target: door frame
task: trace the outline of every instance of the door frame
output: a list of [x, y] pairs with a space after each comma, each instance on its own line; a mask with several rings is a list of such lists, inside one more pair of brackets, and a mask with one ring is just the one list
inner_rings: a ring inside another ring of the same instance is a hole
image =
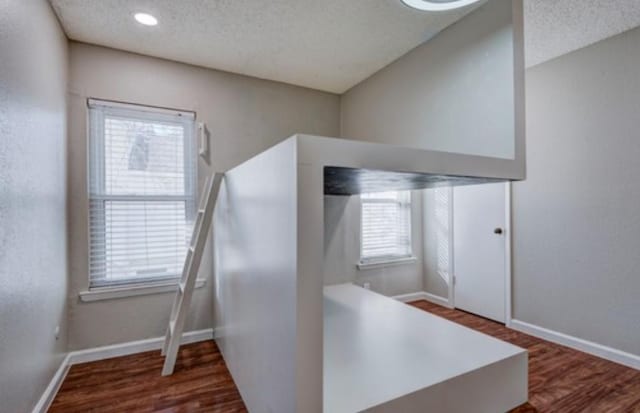
[[[505, 316], [505, 326], [510, 328], [512, 320], [512, 182], [505, 182], [505, 216], [504, 229], [505, 255]], [[456, 282], [454, 258], [454, 223], [453, 214], [455, 199], [453, 187], [450, 187], [449, 217], [449, 227], [450, 231], [449, 242], [449, 268], [450, 278], [448, 286], [448, 303], [450, 308], [455, 308], [455, 284]]]
[[508, 181], [505, 185], [505, 244], [505, 326], [510, 327], [512, 318], [512, 183]]

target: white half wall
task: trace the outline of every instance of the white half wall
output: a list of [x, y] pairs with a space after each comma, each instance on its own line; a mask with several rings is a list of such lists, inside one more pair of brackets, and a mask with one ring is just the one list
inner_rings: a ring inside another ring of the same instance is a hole
[[253, 412], [295, 412], [298, 387], [296, 381], [298, 272], [297, 267], [297, 172], [295, 139], [289, 139], [226, 173], [214, 218], [215, 268], [214, 311], [216, 338], [230, 371], [248, 409]]

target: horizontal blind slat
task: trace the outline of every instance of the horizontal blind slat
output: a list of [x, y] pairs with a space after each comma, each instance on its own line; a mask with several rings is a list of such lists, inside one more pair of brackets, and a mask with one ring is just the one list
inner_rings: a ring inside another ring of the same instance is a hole
[[386, 192], [366, 194], [361, 195], [362, 206], [361, 211], [361, 259], [365, 261], [378, 258], [402, 257], [411, 255], [411, 247], [410, 194], [407, 190], [399, 192]]

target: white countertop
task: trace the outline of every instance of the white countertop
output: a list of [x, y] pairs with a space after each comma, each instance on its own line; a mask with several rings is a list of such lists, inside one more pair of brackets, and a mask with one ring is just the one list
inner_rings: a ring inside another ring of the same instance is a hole
[[324, 411], [334, 413], [350, 413], [362, 411], [516, 355], [527, 352], [520, 348], [384, 296], [351, 284], [343, 284], [324, 287]]

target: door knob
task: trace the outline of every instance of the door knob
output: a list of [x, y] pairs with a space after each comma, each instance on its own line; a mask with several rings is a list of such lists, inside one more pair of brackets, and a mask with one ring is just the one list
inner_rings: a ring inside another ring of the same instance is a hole
[[501, 228], [495, 228], [494, 230], [494, 234], [498, 234], [499, 235], [503, 233], [503, 229]]

